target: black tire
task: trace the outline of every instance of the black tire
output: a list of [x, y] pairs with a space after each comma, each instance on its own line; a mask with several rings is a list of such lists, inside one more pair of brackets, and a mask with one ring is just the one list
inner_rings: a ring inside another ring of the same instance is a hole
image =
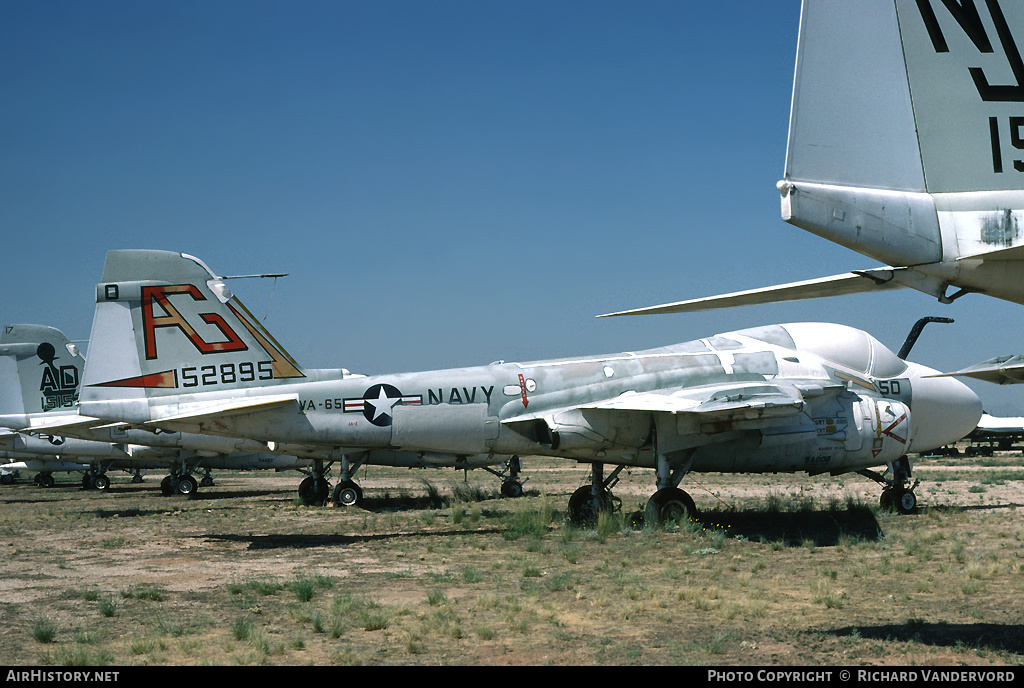
[[654, 494], [648, 502], [645, 513], [645, 522], [660, 525], [672, 522], [685, 522], [699, 517], [695, 504], [690, 496], [683, 490], [676, 488], [663, 488]]
[[326, 480], [312, 476], [308, 476], [300, 482], [299, 491], [299, 496], [302, 503], [309, 506], [324, 505], [330, 493], [330, 485]]
[[100, 491], [104, 491], [108, 489], [110, 485], [110, 480], [105, 474], [98, 474], [92, 477], [92, 484], [93, 488]]
[[311, 477], [305, 477], [300, 483], [298, 490], [299, 498], [302, 503], [306, 505], [312, 504], [313, 500], [313, 485], [314, 479]]
[[517, 498], [523, 495], [523, 490], [522, 483], [516, 480], [506, 480], [501, 485], [501, 493], [504, 497], [511, 498]]
[[583, 526], [591, 526], [596, 525], [599, 515], [604, 506], [605, 501], [604, 496], [594, 497], [591, 486], [586, 485], [577, 489], [570, 498], [568, 504], [569, 517], [572, 524]]

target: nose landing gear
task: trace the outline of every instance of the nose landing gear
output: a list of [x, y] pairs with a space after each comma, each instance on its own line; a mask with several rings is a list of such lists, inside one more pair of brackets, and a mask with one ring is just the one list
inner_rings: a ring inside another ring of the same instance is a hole
[[[917, 510], [917, 500], [914, 492], [920, 481], [912, 478], [912, 462], [908, 456], [903, 456], [890, 464], [885, 472], [880, 474], [867, 468], [856, 472], [883, 485], [883, 489], [879, 501], [881, 508], [885, 510], [894, 510], [901, 514], [911, 514]], [[891, 470], [892, 477], [887, 477]]]

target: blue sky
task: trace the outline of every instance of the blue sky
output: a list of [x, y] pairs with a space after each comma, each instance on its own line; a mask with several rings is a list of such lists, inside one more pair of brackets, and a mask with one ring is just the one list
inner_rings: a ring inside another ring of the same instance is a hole
[[[862, 327], [896, 350], [915, 320], [927, 314], [953, 317], [956, 324], [928, 326], [911, 358], [940, 369], [954, 369], [1005, 353], [1023, 353], [1019, 306], [971, 294], [949, 307], [913, 290], [690, 314], [598, 319], [600, 313], [874, 267], [876, 262], [781, 222], [776, 182], [782, 175], [800, 2], [775, 2], [391, 0], [280, 1], [0, 0], [0, 131], [0, 225], [5, 260], [0, 275], [2, 321], [50, 324], [79, 340], [88, 338], [96, 283], [108, 248], [157, 248], [195, 254], [221, 275], [288, 272], [283, 280], [232, 282], [233, 290], [303, 365], [383, 373], [640, 349], [766, 323], [821, 319]], [[971, 383], [992, 411], [1004, 415], [1024, 413], [1024, 388]]]

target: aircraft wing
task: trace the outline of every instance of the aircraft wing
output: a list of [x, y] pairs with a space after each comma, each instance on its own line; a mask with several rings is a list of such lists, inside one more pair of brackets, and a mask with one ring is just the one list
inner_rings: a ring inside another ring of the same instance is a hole
[[801, 412], [804, 406], [803, 397], [797, 388], [786, 388], [776, 385], [745, 385], [738, 385], [659, 392], [628, 392], [611, 399], [580, 405], [579, 409], [601, 409], [609, 411], [632, 411], [694, 414], [707, 421], [739, 418], [752, 419], [768, 416], [788, 415]]
[[873, 270], [855, 271], [838, 275], [743, 291], [605, 314], [597, 317], [605, 317], [627, 315], [681, 313], [787, 301], [899, 289], [908, 286], [893, 279], [901, 268], [882, 268]]
[[1024, 383], [1024, 355], [1010, 355], [995, 358], [967, 367], [957, 371], [937, 376], [954, 377], [952, 376], [969, 377], [997, 384], [1017, 384]]
[[750, 382], [638, 392], [630, 391], [613, 398], [553, 409], [547, 409], [519, 415], [503, 420], [508, 425], [524, 424], [574, 411], [598, 410], [606, 412], [692, 414], [701, 421], [708, 422], [737, 419], [753, 419], [797, 414], [803, 412], [806, 396], [818, 396], [833, 387], [840, 387], [823, 380], [816, 380], [789, 384]]

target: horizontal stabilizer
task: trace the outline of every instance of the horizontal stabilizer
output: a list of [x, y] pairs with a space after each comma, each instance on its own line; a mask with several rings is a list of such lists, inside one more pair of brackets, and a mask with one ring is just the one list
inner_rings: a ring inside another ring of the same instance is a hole
[[989, 251], [982, 253], [968, 255], [960, 258], [961, 260], [966, 259], [975, 259], [980, 258], [986, 261], [999, 261], [1024, 260], [1024, 245], [1020, 245], [1013, 247]]
[[232, 416], [272, 411], [291, 406], [297, 406], [297, 394], [286, 394], [239, 400], [231, 400], [198, 404], [190, 410], [155, 418], [145, 425], [170, 428], [193, 429], [208, 423], [224, 420]]
[[58, 416], [45, 416], [29, 415], [30, 426], [22, 429], [25, 433], [34, 434], [62, 435], [74, 430], [83, 430], [106, 424], [105, 420], [99, 418], [77, 414], [69, 414]]
[[907, 286], [892, 279], [898, 269], [883, 268], [872, 270], [852, 272], [826, 277], [690, 300], [605, 314], [597, 317], [606, 317], [626, 315], [684, 313], [751, 305], [880, 291], [903, 288]]
[[955, 372], [947, 373], [940, 376], [951, 377], [968, 377], [996, 384], [1017, 384], [1024, 383], [1024, 355], [1010, 355], [994, 358], [984, 362], [970, 366]]

